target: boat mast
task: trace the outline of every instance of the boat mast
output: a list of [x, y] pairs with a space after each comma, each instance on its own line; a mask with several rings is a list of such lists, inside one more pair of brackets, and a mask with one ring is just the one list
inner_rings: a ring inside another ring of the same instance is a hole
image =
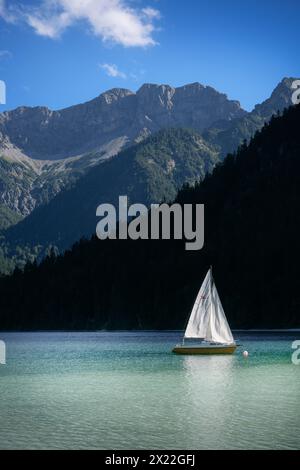
[[213, 281], [212, 272], [212, 265], [210, 265], [210, 325], [212, 321], [212, 313], [213, 315], [212, 306], [212, 285]]

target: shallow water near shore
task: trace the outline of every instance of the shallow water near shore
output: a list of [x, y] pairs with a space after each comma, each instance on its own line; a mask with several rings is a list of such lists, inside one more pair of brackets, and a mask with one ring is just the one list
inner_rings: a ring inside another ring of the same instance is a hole
[[[0, 339], [6, 341], [7, 365], [0, 365], [0, 449], [300, 449], [300, 366], [292, 363], [292, 342], [300, 339], [300, 332], [295, 331], [270, 333], [271, 332], [234, 332], [241, 345], [233, 356], [178, 356], [171, 353], [171, 349], [181, 338], [181, 332], [90, 332], [0, 333]], [[247, 360], [241, 355], [244, 350], [250, 351]]]

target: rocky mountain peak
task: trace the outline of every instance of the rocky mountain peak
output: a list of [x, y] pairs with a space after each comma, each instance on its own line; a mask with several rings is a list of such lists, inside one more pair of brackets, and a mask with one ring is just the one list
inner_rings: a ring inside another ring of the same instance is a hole
[[156, 94], [161, 94], [163, 95], [169, 93], [175, 92], [175, 88], [169, 85], [165, 84], [160, 84], [144, 83], [135, 94], [139, 95], [139, 96], [147, 94], [151, 95]]
[[187, 84], [176, 88], [178, 89], [175, 90], [180, 91], [196, 93], [200, 93], [207, 88], [206, 86], [198, 82], [194, 82], [189, 84]]
[[98, 100], [104, 101], [106, 104], [110, 104], [114, 101], [116, 101], [123, 98], [127, 96], [134, 95], [134, 94], [131, 90], [120, 88], [113, 88], [99, 95]]
[[167, 109], [172, 108], [172, 98], [175, 92], [175, 88], [168, 85], [144, 84], [137, 92], [136, 94], [139, 106], [143, 106], [150, 107], [150, 109], [157, 107], [155, 106], [166, 107]]
[[291, 88], [293, 81], [297, 80], [297, 78], [289, 77], [285, 77], [275, 88], [272, 93], [270, 97], [262, 103], [255, 106], [254, 111], [259, 114], [263, 117], [267, 117], [278, 112], [279, 111], [292, 105], [292, 94], [294, 90]]

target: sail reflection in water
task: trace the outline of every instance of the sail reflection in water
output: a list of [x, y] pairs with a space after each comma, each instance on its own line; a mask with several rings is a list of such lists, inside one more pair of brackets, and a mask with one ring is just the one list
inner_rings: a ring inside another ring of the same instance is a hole
[[190, 402], [190, 407], [189, 414], [190, 419], [186, 424], [185, 430], [193, 435], [194, 446], [200, 448], [218, 448], [224, 439], [224, 430], [228, 430], [228, 439], [231, 433], [232, 417], [234, 414], [235, 402], [231, 393], [227, 393], [234, 388], [234, 376], [235, 358], [231, 355], [226, 355], [222, 356], [185, 356], [183, 360], [184, 371], [185, 373], [186, 401]]

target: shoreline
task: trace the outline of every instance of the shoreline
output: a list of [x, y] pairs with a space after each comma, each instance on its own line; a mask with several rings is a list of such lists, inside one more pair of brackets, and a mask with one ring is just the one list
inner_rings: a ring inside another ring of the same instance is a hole
[[[154, 329], [136, 330], [125, 330], [127, 329], [119, 330], [106, 330], [101, 330], [0, 330], [0, 334], [15, 333], [113, 333], [111, 334], [118, 333], [175, 333], [182, 334], [185, 330], [158, 330]], [[300, 328], [285, 328], [280, 329], [276, 328], [272, 329], [233, 329], [230, 331], [237, 333], [300, 333]]]

